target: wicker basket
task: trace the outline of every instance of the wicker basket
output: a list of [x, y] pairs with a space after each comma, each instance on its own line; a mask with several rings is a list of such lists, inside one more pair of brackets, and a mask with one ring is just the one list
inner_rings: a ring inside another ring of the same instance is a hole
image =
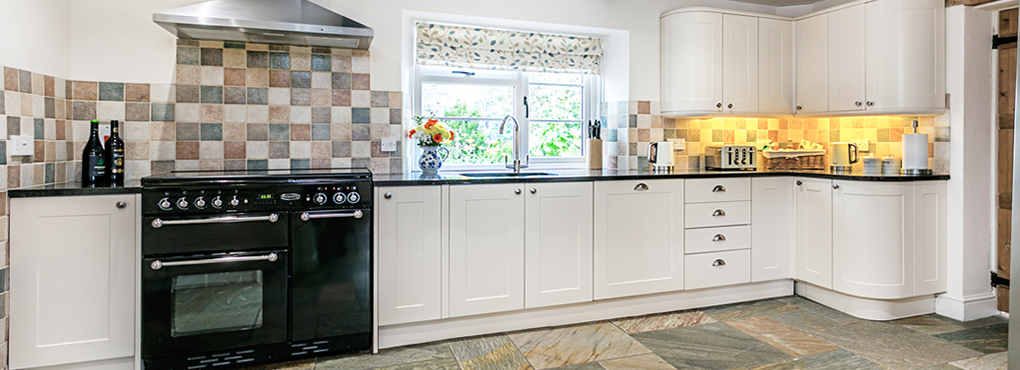
[[769, 170], [824, 170], [826, 167], [824, 156], [824, 150], [820, 150], [808, 155], [805, 153], [797, 153], [797, 151], [763, 152], [763, 168]]

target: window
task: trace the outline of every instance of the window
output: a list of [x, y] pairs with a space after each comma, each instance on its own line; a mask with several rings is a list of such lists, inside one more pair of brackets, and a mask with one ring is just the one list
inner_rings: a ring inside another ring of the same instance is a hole
[[415, 115], [440, 119], [448, 124], [458, 136], [449, 147], [450, 155], [444, 163], [444, 168], [490, 167], [497, 168], [504, 164], [504, 158], [512, 158], [513, 121], [508, 119], [503, 134], [499, 133], [500, 122], [509, 114], [517, 119], [522, 160], [529, 156], [531, 166], [582, 167], [586, 150], [585, 130], [588, 121], [596, 119], [599, 97], [597, 93], [598, 76], [587, 74], [484, 70], [420, 65], [415, 67], [417, 91], [415, 102]]

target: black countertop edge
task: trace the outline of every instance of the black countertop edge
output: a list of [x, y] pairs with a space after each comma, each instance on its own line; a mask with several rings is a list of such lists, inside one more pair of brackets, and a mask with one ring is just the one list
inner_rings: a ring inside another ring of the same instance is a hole
[[11, 189], [7, 191], [9, 198], [40, 197], [67, 196], [111, 195], [112, 194], [128, 194], [141, 193], [142, 189], [139, 180], [125, 182], [125, 186], [111, 187], [107, 186], [87, 187], [83, 187], [80, 182], [67, 182], [33, 186], [24, 188]]
[[419, 172], [389, 175], [375, 175], [374, 186], [393, 186], [487, 184], [531, 182], [563, 182], [586, 181], [640, 180], [686, 178], [729, 177], [766, 177], [793, 176], [839, 180], [874, 181], [920, 181], [949, 180], [950, 176], [946, 174], [920, 175], [878, 175], [858, 173], [835, 173], [827, 171], [720, 171], [684, 170], [672, 172], [624, 171], [548, 170], [556, 175], [548, 176], [490, 177], [468, 177], [453, 173], [445, 173], [432, 177], [424, 176]]

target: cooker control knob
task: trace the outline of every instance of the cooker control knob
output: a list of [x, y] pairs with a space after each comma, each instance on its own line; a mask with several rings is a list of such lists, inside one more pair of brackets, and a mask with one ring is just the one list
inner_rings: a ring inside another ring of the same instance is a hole
[[319, 205], [324, 204], [327, 200], [328, 199], [326, 195], [322, 193], [318, 193], [316, 194], [315, 194], [313, 199], [314, 203], [318, 204]]
[[204, 197], [200, 196], [194, 200], [194, 205], [199, 209], [205, 209], [206, 205], [206, 200], [205, 202]]
[[333, 202], [337, 204], [342, 204], [347, 201], [346, 200], [344, 193], [340, 192], [338, 192], [334, 194], [333, 198]]
[[239, 206], [240, 202], [235, 195], [232, 200], [230, 200], [229, 204], [233, 207]]
[[352, 192], [347, 195], [347, 196], [349, 203], [354, 204], [358, 203], [360, 200], [360, 194], [356, 192]]
[[186, 198], [187, 197], [182, 197], [177, 200], [176, 204], [179, 209], [183, 210], [187, 209], [189, 204]]
[[158, 206], [161, 210], [165, 211], [169, 211], [172, 209], [172, 205], [168, 198], [164, 197], [158, 202]]
[[218, 209], [222, 208], [223, 202], [220, 196], [217, 196], [213, 198], [212, 203], [212, 207]]

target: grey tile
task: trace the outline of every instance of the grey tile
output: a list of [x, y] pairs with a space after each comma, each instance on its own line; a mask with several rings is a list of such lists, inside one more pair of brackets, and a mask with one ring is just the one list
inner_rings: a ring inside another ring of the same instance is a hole
[[5, 95], [3, 92], [3, 88], [4, 87], [0, 86], [0, 115], [2, 115], [6, 114], [5, 107]]
[[320, 71], [329, 72], [331, 69], [331, 59], [330, 55], [313, 54], [311, 57], [311, 63], [312, 71]]
[[177, 64], [182, 65], [200, 65], [200, 52], [199, 48], [191, 47], [187, 47], [177, 46]]
[[44, 181], [46, 184], [55, 183], [55, 163], [45, 163], [44, 170]]
[[269, 158], [278, 159], [285, 159], [290, 157], [289, 141], [277, 141], [269, 143]]
[[314, 141], [326, 141], [331, 140], [331, 124], [312, 124], [311, 129], [311, 139]]
[[274, 141], [284, 141], [289, 140], [290, 128], [290, 124], [269, 124], [269, 140]]
[[247, 104], [254, 105], [268, 105], [268, 88], [247, 87]]
[[1009, 352], [1000, 352], [993, 354], [985, 355], [980, 357], [952, 362], [951, 364], [947, 364], [943, 369], [958, 369], [956, 368], [979, 370], [1000, 369], [1004, 370], [1009, 368], [1008, 362]]
[[261, 160], [247, 160], [247, 169], [252, 170], [264, 170], [268, 169], [268, 160], [263, 159]]
[[296, 106], [311, 106], [310, 95], [312, 90], [305, 88], [291, 88], [291, 105]]
[[285, 53], [269, 52], [269, 68], [274, 69], [290, 70], [290, 53]]
[[247, 51], [247, 67], [250, 68], [263, 68], [261, 69], [269, 68], [269, 61], [268, 52], [264, 51]]
[[723, 369], [781, 362], [791, 360], [792, 357], [748, 335], [721, 322], [708, 324], [640, 333], [630, 335], [654, 353], [677, 368], [708, 369]]
[[125, 116], [125, 120], [128, 121], [145, 122], [150, 121], [150, 111], [151, 113], [150, 103], [134, 103], [130, 102], [126, 103]]
[[769, 315], [767, 316], [779, 322], [800, 330], [808, 331], [820, 329], [842, 324], [836, 321], [803, 309], [798, 309]]
[[204, 66], [223, 66], [223, 49], [219, 48], [201, 48], [200, 63]]
[[199, 123], [188, 123], [178, 122], [175, 124], [176, 134], [176, 141], [195, 141], [200, 140], [201, 136]]
[[151, 103], [151, 121], [171, 122], [175, 121], [175, 108], [174, 104], [156, 103]]
[[0, 165], [7, 165], [6, 141], [4, 141], [0, 140]]
[[371, 94], [370, 100], [371, 107], [389, 107], [389, 92], [383, 91], [372, 91]]
[[99, 82], [99, 101], [124, 101], [124, 83], [117, 83]]
[[783, 370], [806, 369], [842, 369], [881, 370], [882, 368], [869, 360], [846, 350], [840, 350], [804, 357], [791, 361], [751, 367], [752, 370]]
[[224, 161], [224, 170], [243, 170], [247, 169], [247, 161], [243, 159], [229, 159]]
[[20, 92], [25, 93], [30, 93], [30, 94], [34, 93], [32, 89], [32, 73], [27, 70], [19, 70], [19, 80], [20, 84], [19, 88]]
[[34, 118], [33, 120], [34, 136], [33, 134], [35, 140], [45, 140], [45, 120], [42, 118]]
[[493, 335], [463, 339], [449, 342], [450, 347], [462, 369], [466, 370], [481, 369], [525, 369], [530, 367], [525, 358], [505, 335]]
[[390, 111], [390, 118], [389, 123], [392, 124], [401, 124], [402, 122], [402, 109], [398, 108], [391, 108]]
[[310, 168], [310, 159], [291, 159], [290, 162], [290, 168], [295, 169], [306, 169]]
[[452, 359], [441, 359], [428, 361], [424, 361], [379, 368], [376, 370], [459, 370], [460, 368], [456, 360], [451, 358]]
[[[778, 300], [787, 304], [791, 304], [799, 308], [837, 322], [841, 324], [851, 323], [860, 321], [861, 320], [854, 317], [799, 296], [791, 296], [778, 299]], [[694, 156], [692, 158], [700, 160], [700, 157]], [[696, 168], [697, 166], [688, 168]]]
[[370, 132], [370, 125], [352, 125], [352, 141], [371, 141]]
[[636, 128], [637, 126], [637, 115], [631, 113], [628, 117], [628, 127], [631, 128]]
[[96, 102], [88, 101], [72, 101], [72, 120], [89, 120], [96, 119]]
[[311, 88], [311, 72], [303, 71], [291, 71], [291, 88]]
[[940, 316], [935, 314], [931, 314], [890, 321], [892, 323], [930, 335], [937, 335], [966, 329], [964, 326], [954, 323], [949, 320], [942, 320]]
[[176, 85], [176, 102], [181, 103], [199, 103], [201, 100], [201, 91], [200, 86], [196, 85]]
[[239, 49], [243, 50], [246, 49], [246, 44], [243, 42], [225, 42], [224, 45], [224, 49]]
[[351, 156], [351, 141], [332, 141], [332, 158], [345, 158]]
[[269, 138], [269, 124], [253, 123], [249, 123], [246, 127], [246, 141], [267, 141]]
[[352, 108], [352, 123], [370, 123], [370, 108]]
[[0, 269], [0, 289], [4, 292], [8, 291], [9, 290], [8, 283], [9, 269], [5, 267], [6, 268]]
[[150, 171], [152, 175], [167, 174], [171, 173], [175, 168], [175, 161], [171, 160], [166, 160], [162, 161], [154, 161], [150, 162]]
[[231, 86], [223, 87], [223, 104], [246, 104], [246, 87]]
[[[55, 107], [55, 99], [51, 97], [44, 97], [44, 114], [45, 118], [56, 118]], [[3, 104], [2, 99], [0, 99], [0, 104]]]
[[606, 321], [600, 321], [591, 323], [507, 333], [507, 336], [530, 363], [536, 368], [541, 369], [608, 360], [650, 353], [650, 351], [615, 325]]
[[380, 350], [378, 354], [360, 354], [328, 358], [321, 358], [316, 360], [315, 369], [359, 370], [401, 365], [442, 360], [455, 360], [449, 345], [442, 343], [436, 344], [427, 344]]
[[950, 142], [950, 127], [934, 127], [934, 142]]
[[352, 158], [352, 166], [355, 168], [370, 168], [370, 158]]
[[201, 123], [201, 140], [206, 141], [223, 141], [223, 131], [221, 123]]
[[206, 104], [222, 104], [224, 100], [223, 99], [223, 86], [201, 86], [201, 103]]
[[312, 107], [311, 119], [313, 123], [331, 123], [331, 107]]
[[788, 304], [782, 301], [773, 299], [740, 303], [713, 307], [701, 310], [706, 314], [718, 320], [736, 320], [745, 318], [770, 315], [789, 311], [798, 310], [796, 306]]
[[20, 117], [14, 116], [7, 116], [7, 139], [11, 135], [21, 135], [21, 123]]
[[815, 336], [862, 356], [888, 369], [910, 369], [941, 364], [953, 361], [979, 356], [981, 353], [947, 341], [908, 329], [898, 325], [879, 322], [862, 321], [844, 325], [836, 326], [815, 331]]
[[399, 173], [403, 171], [403, 163], [401, 158], [390, 158], [390, 168], [392, 173]]
[[347, 90], [351, 89], [351, 73], [332, 73], [332, 89], [340, 89]]
[[937, 337], [956, 344], [987, 354], [1002, 352], [1007, 350], [1008, 342], [1008, 323], [1001, 323], [988, 326], [976, 327], [948, 333], [937, 335]]

